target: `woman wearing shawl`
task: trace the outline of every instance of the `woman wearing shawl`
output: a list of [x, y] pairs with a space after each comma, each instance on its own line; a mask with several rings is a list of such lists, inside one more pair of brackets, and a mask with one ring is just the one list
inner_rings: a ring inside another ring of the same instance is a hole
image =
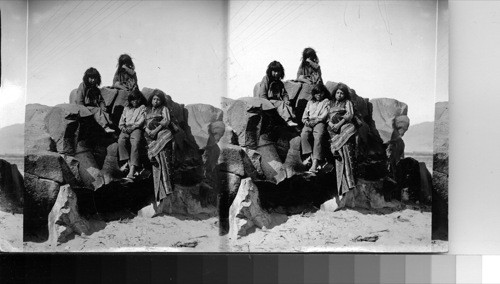
[[322, 76], [318, 58], [316, 52], [313, 48], [308, 47], [304, 49], [302, 56], [302, 61], [297, 73], [297, 81], [309, 84], [317, 84], [322, 83]]
[[335, 158], [335, 163], [338, 195], [341, 196], [355, 187], [355, 180], [353, 171], [354, 165], [354, 144], [351, 138], [356, 133], [356, 129], [354, 125], [351, 121], [354, 115], [353, 106], [349, 96], [349, 89], [345, 84], [339, 83], [329, 107], [328, 126], [328, 130], [331, 138], [330, 141], [330, 148]]
[[148, 157], [152, 163], [155, 197], [155, 202], [160, 202], [167, 197], [173, 192], [173, 188], [171, 179], [172, 173], [172, 144], [173, 134], [169, 128], [171, 120], [169, 111], [166, 105], [166, 99], [164, 94], [159, 90], [155, 90], [148, 100], [148, 105], [145, 112], [146, 127], [145, 128], [145, 136], [148, 146]]
[[130, 55], [126, 54], [121, 54], [118, 60], [117, 69], [114, 76], [113, 81], [113, 85], [114, 87], [131, 93], [134, 89], [138, 89], [137, 79], [137, 75], [135, 71], [135, 66]]
[[266, 74], [263, 78], [261, 82], [258, 86], [257, 92], [257, 96], [268, 100], [275, 106], [279, 114], [285, 121], [289, 126], [298, 126], [293, 120], [295, 117], [294, 112], [290, 104], [289, 98], [284, 86], [283, 79], [285, 74], [284, 69], [281, 63], [277, 61], [273, 61], [267, 66]]

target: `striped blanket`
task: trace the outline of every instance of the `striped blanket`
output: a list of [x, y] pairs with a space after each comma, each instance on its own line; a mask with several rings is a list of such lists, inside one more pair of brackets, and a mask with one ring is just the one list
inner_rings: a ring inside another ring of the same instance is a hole
[[335, 133], [331, 130], [330, 126], [329, 128], [330, 138], [331, 136], [330, 142], [330, 146], [332, 153], [341, 149], [349, 139], [353, 135], [356, 133], [356, 129], [354, 125], [351, 123], [344, 123], [346, 124], [342, 125], [339, 133]]

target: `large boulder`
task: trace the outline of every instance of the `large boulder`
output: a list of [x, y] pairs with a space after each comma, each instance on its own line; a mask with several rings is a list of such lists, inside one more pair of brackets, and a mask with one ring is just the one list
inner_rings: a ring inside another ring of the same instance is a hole
[[100, 188], [107, 183], [105, 177], [101, 171], [99, 166], [93, 154], [90, 150], [81, 150], [76, 153], [74, 157], [78, 160], [79, 164], [78, 168], [80, 177], [84, 185], [89, 189], [96, 190]]
[[23, 178], [16, 165], [10, 163], [4, 160], [0, 159], [0, 211], [16, 213], [23, 213], [24, 198], [23, 194], [24, 190], [24, 183]]
[[51, 108], [47, 106], [39, 104], [27, 104], [25, 112], [25, 152], [36, 151], [56, 151], [56, 146], [55, 142], [51, 139], [50, 135], [46, 132], [45, 125], [45, 118], [49, 112]]
[[53, 141], [55, 142], [57, 152], [63, 154], [75, 154], [76, 142], [78, 137], [77, 133], [79, 125], [78, 120], [84, 118], [93, 116], [93, 114], [84, 106], [72, 104], [60, 104], [51, 108], [45, 117], [45, 128]]
[[[399, 116], [407, 116], [408, 108], [407, 104], [394, 99], [386, 98], [378, 98], [376, 99], [371, 99], [370, 102], [373, 106], [372, 118], [375, 121], [376, 127], [384, 144], [389, 142], [393, 137], [393, 135], [396, 130], [396, 126], [395, 124], [397, 120], [406, 120], [405, 118]], [[406, 126], [406, 130], [408, 129], [409, 123]]]
[[260, 146], [255, 150], [260, 154], [261, 160], [261, 167], [266, 181], [276, 184], [281, 182], [287, 178], [287, 172], [286, 168], [283, 164], [274, 144], [268, 144]]
[[36, 176], [40, 178], [51, 180], [56, 182], [60, 184], [69, 184], [76, 185], [77, 181], [74, 174], [68, 165], [63, 157], [59, 154], [53, 152], [45, 151], [36, 152], [25, 154], [25, 172]]
[[414, 203], [429, 204], [432, 199], [432, 177], [424, 162], [420, 162], [410, 157], [408, 157], [403, 159], [397, 164], [395, 177], [398, 185], [398, 190], [405, 188], [408, 190], [409, 200]]
[[257, 178], [258, 174], [252, 161], [242, 147], [234, 145], [226, 144], [219, 143], [220, 153], [218, 160], [218, 168], [220, 172], [226, 172], [234, 174], [244, 178], [249, 177]]
[[104, 180], [104, 184], [108, 184], [115, 181], [118, 181], [125, 177], [125, 174], [120, 171], [120, 167], [118, 161], [118, 143], [114, 142], [107, 147], [106, 156], [102, 168], [100, 172]]
[[229, 234], [229, 238], [235, 238], [247, 235], [252, 229], [259, 228], [268, 228], [272, 223], [272, 216], [260, 206], [259, 192], [257, 187], [250, 178], [247, 178], [242, 180], [236, 196], [229, 210], [229, 225], [230, 223]]
[[187, 114], [188, 118], [188, 123], [190, 127], [193, 134], [195, 140], [200, 149], [204, 149], [209, 141], [209, 137], [211, 136], [211, 127], [212, 123], [218, 122], [222, 122], [223, 114], [222, 110], [206, 104], [194, 104], [190, 105], [186, 105]]
[[25, 187], [24, 196], [24, 233], [25, 237], [29, 235], [37, 234], [38, 232], [47, 230], [47, 217], [55, 202], [60, 189], [60, 184], [54, 181], [37, 177], [29, 173], [25, 173], [24, 178]]
[[54, 245], [66, 242], [69, 238], [75, 234], [82, 235], [86, 235], [90, 234], [90, 223], [85, 218], [81, 217], [78, 211], [77, 198], [75, 192], [71, 189], [69, 185], [65, 185], [60, 188], [56, 201], [49, 214], [48, 217], [49, 242]]
[[238, 145], [254, 149], [258, 146], [260, 135], [265, 132], [263, 123], [264, 119], [264, 112], [273, 110], [277, 113], [275, 108], [268, 100], [259, 98], [245, 97], [246, 98], [241, 98], [231, 103], [225, 114], [227, 126], [230, 126], [238, 138]]
[[171, 208], [170, 213], [194, 216], [198, 215], [213, 216], [217, 216], [218, 209], [217, 208], [217, 193], [213, 191], [213, 189], [206, 187], [201, 184], [193, 186], [187, 186], [175, 185], [171, 198]]
[[300, 92], [302, 87], [302, 83], [290, 80], [288, 80], [284, 82], [284, 87], [287, 92], [288, 96], [291, 101], [296, 101], [297, 96]]
[[370, 209], [393, 208], [402, 208], [402, 203], [395, 201], [386, 201], [384, 197], [384, 180], [373, 181], [369, 181], [361, 179], [358, 179], [356, 187], [352, 190], [348, 191], [344, 196], [336, 196], [330, 200], [327, 201], [321, 205], [321, 210], [334, 211], [344, 208], [361, 208]]

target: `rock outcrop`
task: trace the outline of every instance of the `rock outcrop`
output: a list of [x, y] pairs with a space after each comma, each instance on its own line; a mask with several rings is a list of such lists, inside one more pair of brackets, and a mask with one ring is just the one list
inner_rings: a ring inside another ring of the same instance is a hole
[[[341, 208], [364, 208], [368, 209], [391, 208], [399, 208], [402, 203], [393, 199], [398, 188], [388, 177], [395, 168], [390, 166], [390, 161], [399, 161], [404, 155], [404, 144], [402, 136], [409, 125], [407, 114], [408, 105], [393, 99], [379, 99], [369, 100], [358, 95], [354, 89], [349, 89], [355, 110], [355, 124], [358, 130], [355, 138], [358, 182], [356, 188], [339, 198], [334, 185], [335, 175], [333, 157], [327, 154], [327, 163], [317, 175], [305, 172], [306, 168], [302, 163], [299, 132], [283, 124], [272, 105], [260, 98], [253, 97], [236, 99], [222, 98], [221, 107], [224, 113], [223, 121], [226, 127], [226, 133], [219, 143], [220, 150], [219, 165], [221, 196], [219, 201], [221, 222], [229, 215], [229, 232], [231, 236], [243, 236], [248, 229], [245, 225], [250, 223], [237, 218], [232, 213], [225, 213], [236, 208], [241, 209], [239, 190], [245, 189], [245, 198], [250, 198], [243, 180], [250, 180], [258, 193], [260, 208], [266, 212], [280, 212], [288, 214], [297, 214], [308, 208], [322, 207], [326, 210], [337, 210]], [[301, 116], [307, 101], [311, 99], [311, 91], [313, 86], [293, 81], [285, 81], [285, 86], [297, 116]], [[327, 81], [326, 86], [331, 96], [336, 90], [338, 83]], [[248, 157], [253, 166], [243, 166]], [[243, 151], [236, 150], [235, 146], [239, 146]], [[234, 149], [231, 153], [228, 149]]]
[[65, 242], [75, 234], [82, 235], [86, 235], [90, 234], [91, 227], [88, 221], [80, 216], [78, 208], [76, 195], [69, 185], [63, 185], [60, 189], [56, 200], [48, 216], [49, 242], [54, 245]]
[[0, 158], [0, 211], [15, 213], [23, 213], [24, 199], [23, 193], [24, 191], [24, 185], [23, 178], [16, 165], [10, 163]]
[[449, 144], [449, 123], [448, 102], [438, 102], [435, 106], [434, 143], [433, 170], [432, 180], [433, 184], [432, 201], [432, 221], [433, 239], [448, 239], [448, 174], [449, 154], [448, 150]]
[[384, 184], [384, 180], [370, 181], [359, 179], [355, 188], [346, 193], [344, 196], [336, 196], [334, 198], [327, 201], [321, 205], [321, 210], [334, 211], [344, 208], [361, 208], [370, 209], [393, 208], [398, 208], [402, 207], [402, 203], [398, 201], [388, 201], [383, 197], [387, 194], [383, 191], [387, 190]]
[[252, 181], [249, 177], [242, 180], [236, 196], [229, 210], [229, 220], [230, 224], [229, 237], [234, 238], [247, 235], [251, 230], [255, 230], [255, 226], [260, 229], [270, 227], [272, 220], [271, 214], [261, 208], [258, 190], [257, 186]]

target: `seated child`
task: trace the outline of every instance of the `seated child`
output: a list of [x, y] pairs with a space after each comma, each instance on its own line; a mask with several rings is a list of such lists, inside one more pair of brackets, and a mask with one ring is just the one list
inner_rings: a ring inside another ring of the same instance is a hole
[[109, 134], [115, 131], [111, 128], [112, 124], [109, 115], [106, 111], [106, 107], [100, 91], [98, 87], [101, 83], [101, 77], [99, 72], [95, 68], [91, 67], [85, 71], [83, 78], [83, 82], [79, 86], [77, 90], [76, 99], [76, 104], [82, 105], [86, 107], [93, 113], [95, 121]]
[[121, 131], [118, 141], [119, 151], [119, 159], [121, 162], [128, 161], [129, 171], [127, 175], [127, 179], [133, 179], [137, 169], [140, 165], [139, 156], [139, 148], [143, 133], [143, 126], [145, 117], [144, 113], [145, 109], [144, 102], [144, 98], [141, 92], [136, 89], [128, 97], [128, 104], [123, 111], [119, 124], [119, 128]]
[[328, 91], [322, 84], [316, 84], [312, 91], [313, 98], [307, 103], [302, 119], [304, 126], [302, 130], [301, 137], [302, 155], [307, 157], [305, 161], [306, 165], [312, 158], [312, 164], [309, 170], [311, 172], [316, 172], [320, 161], [324, 158], [322, 146], [326, 128], [326, 122], [329, 110], [329, 100], [325, 98]]

